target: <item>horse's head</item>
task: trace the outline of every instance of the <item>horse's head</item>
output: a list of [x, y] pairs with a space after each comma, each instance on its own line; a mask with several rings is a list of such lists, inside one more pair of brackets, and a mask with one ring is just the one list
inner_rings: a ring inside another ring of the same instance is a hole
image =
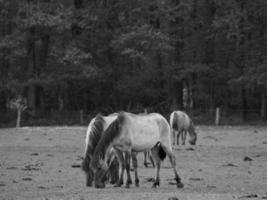
[[194, 132], [190, 134], [190, 138], [189, 142], [191, 145], [195, 145], [197, 140], [197, 134], [194, 130]]
[[188, 131], [190, 136], [190, 138], [189, 142], [191, 145], [195, 145], [197, 140], [197, 134], [195, 130], [194, 124], [191, 120], [190, 126]]
[[90, 156], [86, 155], [83, 160], [81, 166], [82, 166], [82, 170], [85, 172], [86, 176], [86, 186], [91, 187], [92, 185], [94, 174], [90, 166]]
[[107, 165], [102, 156], [99, 156], [97, 160], [96, 157], [97, 156], [94, 156], [90, 165], [91, 169], [92, 169], [94, 174], [94, 178], [95, 188], [104, 188], [105, 186], [105, 182], [107, 179], [108, 166]]

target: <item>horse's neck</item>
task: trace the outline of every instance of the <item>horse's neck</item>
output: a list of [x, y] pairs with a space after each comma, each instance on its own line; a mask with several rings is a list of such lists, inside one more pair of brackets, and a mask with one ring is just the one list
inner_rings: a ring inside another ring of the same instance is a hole
[[195, 130], [194, 125], [191, 119], [190, 122], [189, 129], [188, 130], [189, 134], [194, 134]]

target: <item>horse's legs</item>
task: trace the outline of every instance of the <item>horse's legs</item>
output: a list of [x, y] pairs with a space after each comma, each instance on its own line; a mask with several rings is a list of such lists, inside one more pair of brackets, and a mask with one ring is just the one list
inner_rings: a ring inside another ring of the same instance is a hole
[[136, 158], [137, 154], [133, 152], [132, 151], [131, 157], [132, 155], [132, 162], [134, 170], [135, 176], [135, 186], [138, 187], [139, 187], [139, 181], [137, 167], [138, 166], [137, 161], [137, 156]]
[[145, 150], [144, 155], [144, 166], [147, 167], [148, 167], [147, 158], [147, 152]]
[[145, 151], [144, 154], [144, 166], [147, 167], [148, 167], [148, 164], [147, 157], [149, 157], [149, 159], [154, 169], [155, 167], [155, 165], [152, 157], [150, 152], [149, 151]]
[[131, 186], [129, 185], [133, 183], [132, 182], [130, 174], [130, 167], [131, 153], [127, 152], [125, 152], [125, 161], [126, 169], [127, 177], [126, 186], [124, 187], [128, 188]]
[[114, 183], [118, 182], [119, 178], [119, 162], [117, 158], [114, 158], [110, 165], [109, 170], [110, 183], [112, 184], [116, 184]]
[[185, 145], [186, 138], [187, 132], [185, 129], [183, 132], [183, 139], [182, 144]]
[[158, 155], [158, 147], [156, 146], [152, 148], [151, 151], [152, 155], [156, 162], [156, 175], [155, 180], [152, 187], [155, 188], [160, 186], [160, 176], [159, 178], [160, 167], [161, 161]]
[[171, 147], [168, 146], [170, 145], [166, 146], [163, 144], [161, 144], [161, 146], [164, 150], [168, 156], [174, 172], [175, 178], [177, 185], [178, 188], [183, 188], [184, 185], [183, 184], [181, 181], [181, 179], [176, 169], [176, 159], [172, 151]]
[[154, 169], [155, 167], [155, 166], [153, 158], [150, 152], [146, 152], [149, 154], [149, 158], [151, 163], [153, 167]]
[[177, 138], [176, 132], [173, 128], [171, 131], [173, 139], [173, 144], [174, 148], [176, 144], [176, 136]]
[[119, 179], [115, 185], [113, 186], [118, 187], [120, 187], [123, 183], [123, 178], [125, 167], [125, 163], [123, 155], [124, 154], [120, 151], [116, 151], [120, 166], [120, 175]]
[[181, 133], [181, 131], [177, 131], [177, 138], [176, 136], [177, 142], [177, 147], [179, 144], [179, 140]]

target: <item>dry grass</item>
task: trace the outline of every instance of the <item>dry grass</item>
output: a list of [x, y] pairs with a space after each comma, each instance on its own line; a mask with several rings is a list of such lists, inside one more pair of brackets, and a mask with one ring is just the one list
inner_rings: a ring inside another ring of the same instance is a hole
[[[242, 199], [261, 199], [267, 196], [267, 128], [247, 126], [235, 127], [219, 127], [201, 126], [196, 129], [199, 134], [197, 146], [193, 149], [189, 146], [181, 147], [175, 151], [177, 162], [177, 168], [185, 185], [184, 189], [177, 189], [173, 184], [173, 176], [168, 160], [164, 161], [161, 171], [161, 187], [157, 189], [151, 189], [152, 183], [148, 181], [154, 176], [154, 169], [143, 167], [143, 154], [138, 155], [139, 165], [140, 185], [139, 189], [133, 186], [129, 189], [121, 188], [113, 188], [110, 184], [104, 189], [86, 188], [84, 173], [76, 166], [80, 164], [84, 146], [86, 127], [41, 127], [14, 129], [0, 129], [0, 199], [79, 199], [125, 199], [129, 200], [134, 199], [167, 199], [171, 197], [177, 197], [181, 199], [236, 199], [242, 197]], [[243, 158], [250, 157], [251, 161]]]

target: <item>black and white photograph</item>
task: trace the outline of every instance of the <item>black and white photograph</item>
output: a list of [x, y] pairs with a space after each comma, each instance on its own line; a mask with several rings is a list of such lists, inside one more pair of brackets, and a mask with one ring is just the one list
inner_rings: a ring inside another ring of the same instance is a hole
[[0, 0], [0, 200], [260, 200], [267, 199], [267, 0]]

